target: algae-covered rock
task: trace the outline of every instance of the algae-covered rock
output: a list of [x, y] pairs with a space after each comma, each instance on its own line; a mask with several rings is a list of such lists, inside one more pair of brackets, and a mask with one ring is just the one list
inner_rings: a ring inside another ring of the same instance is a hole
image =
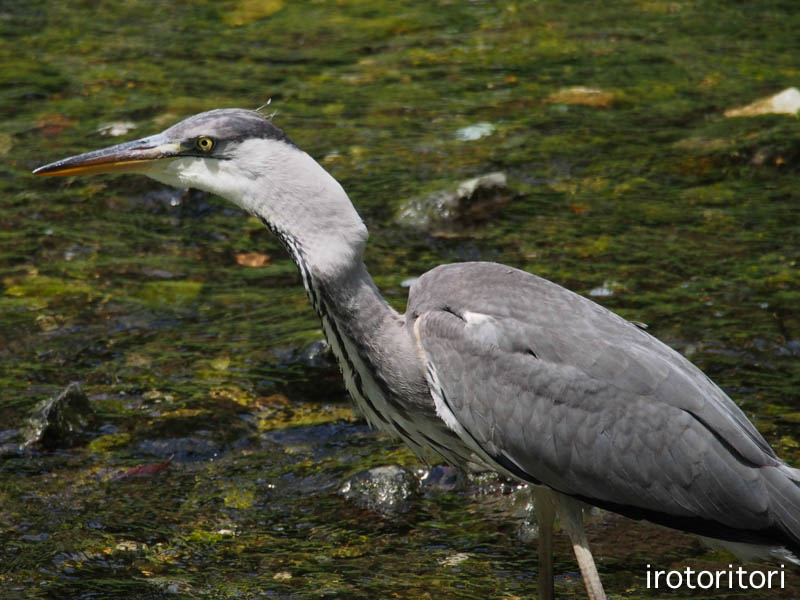
[[479, 177], [467, 180], [450, 189], [445, 189], [423, 197], [412, 198], [402, 206], [395, 220], [398, 224], [415, 229], [428, 230], [446, 230], [453, 231], [466, 228], [490, 217], [501, 209], [513, 198], [514, 194], [508, 187], [506, 175], [501, 172], [494, 172]]
[[95, 415], [88, 398], [78, 383], [72, 382], [66, 389], [56, 396], [40, 403], [35, 407], [25, 429], [25, 447], [38, 446], [48, 450], [73, 446], [78, 443], [88, 427], [95, 419]]

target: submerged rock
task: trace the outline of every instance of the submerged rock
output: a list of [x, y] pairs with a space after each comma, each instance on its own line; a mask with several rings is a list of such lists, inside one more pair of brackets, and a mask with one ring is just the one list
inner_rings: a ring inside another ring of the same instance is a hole
[[8, 442], [4, 443], [0, 443], [0, 459], [22, 456], [24, 452], [24, 448], [21, 444], [13, 442]]
[[800, 92], [797, 88], [791, 87], [769, 97], [758, 100], [748, 105], [740, 107], [729, 109], [724, 112], [725, 117], [745, 117], [762, 115], [767, 114], [786, 114], [796, 116], [800, 110]]
[[463, 229], [490, 217], [501, 209], [513, 198], [514, 194], [508, 187], [506, 175], [501, 172], [494, 172], [479, 177], [467, 180], [453, 188], [436, 192], [428, 196], [411, 199], [402, 206], [394, 221], [400, 225], [421, 230], [452, 230]]
[[437, 465], [420, 471], [419, 476], [419, 482], [422, 489], [427, 493], [432, 491], [439, 492], [447, 492], [455, 490], [464, 485], [464, 474], [460, 469], [447, 465]]
[[221, 452], [221, 448], [215, 441], [198, 437], [187, 437], [183, 438], [174, 438], [150, 440], [145, 440], [139, 443], [137, 447], [139, 451], [145, 454], [180, 462], [191, 462], [212, 459], [218, 457]]
[[278, 361], [285, 365], [299, 364], [314, 369], [329, 369], [337, 367], [333, 354], [327, 341], [324, 338], [311, 343], [304, 347], [299, 349], [295, 347], [279, 347], [272, 350]]
[[410, 473], [401, 467], [395, 465], [369, 469], [353, 476], [343, 484], [339, 491], [344, 498], [359, 508], [373, 512], [385, 517], [393, 517], [407, 513], [412, 507], [418, 486], [416, 478]]
[[329, 369], [337, 367], [335, 360], [327, 340], [321, 339], [310, 344], [301, 350], [297, 358], [301, 363], [309, 367], [316, 368]]
[[485, 509], [494, 515], [496, 519], [515, 524], [516, 536], [524, 543], [530, 543], [536, 540], [538, 536], [538, 525], [535, 518], [533, 490], [527, 485], [506, 478], [496, 473], [490, 472], [483, 472], [469, 475], [473, 496], [480, 499]]
[[24, 435], [26, 447], [39, 446], [49, 450], [75, 445], [86, 431], [87, 427], [95, 420], [95, 414], [87, 397], [78, 383], [72, 382], [66, 389], [56, 396], [40, 403], [35, 407], [32, 415], [29, 419]]

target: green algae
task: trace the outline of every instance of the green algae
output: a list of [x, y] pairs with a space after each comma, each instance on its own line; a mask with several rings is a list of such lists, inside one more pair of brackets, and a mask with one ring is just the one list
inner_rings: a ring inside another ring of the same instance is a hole
[[[495, 259], [542, 275], [585, 294], [604, 287], [614, 294], [594, 297], [687, 354], [734, 397], [785, 458], [798, 465], [800, 395], [800, 197], [800, 120], [784, 116], [726, 119], [722, 112], [798, 83], [795, 6], [778, 0], [756, 3], [629, 1], [600, 6], [581, 2], [470, 2], [64, 3], [10, 0], [0, 20], [0, 380], [0, 429], [16, 429], [34, 405], [74, 380], [81, 381], [103, 423], [86, 447], [51, 455], [9, 457], [0, 465], [0, 584], [9, 597], [163, 597], [530, 598], [535, 584], [535, 551], [517, 541], [512, 522], [464, 490], [428, 496], [405, 524], [385, 523], [348, 508], [333, 490], [350, 474], [381, 464], [419, 465], [410, 452], [354, 423], [337, 372], [303, 365], [297, 351], [322, 336], [292, 264], [259, 222], [205, 194], [172, 194], [142, 177], [36, 180], [28, 172], [44, 162], [116, 142], [96, 132], [106, 122], [133, 121], [130, 138], [154, 132], [189, 114], [220, 106], [258, 107], [271, 98], [277, 124], [340, 179], [373, 232], [366, 261], [389, 301], [402, 311], [407, 293], [401, 282], [445, 261]], [[489, 222], [462, 239], [429, 238], [394, 227], [392, 217], [407, 199], [499, 169], [519, 196]], [[612, 527], [628, 544], [607, 543], [603, 521], [589, 531], [608, 591], [631, 598], [670, 596], [644, 588], [645, 565], [727, 563], [687, 538], [627, 522]], [[179, 438], [215, 442], [222, 454], [173, 461], [158, 474], [119, 478], [127, 470], [170, 458], [143, 454], [141, 443]], [[561, 537], [556, 561], [558, 597], [585, 597], [567, 543]], [[578, 86], [596, 88], [611, 96], [608, 102], [573, 104], [563, 91]], [[472, 141], [458, 140], [457, 130], [483, 121], [494, 125], [494, 133]], [[267, 253], [270, 266], [249, 269], [235, 260], [239, 252]], [[461, 563], [444, 562], [460, 552], [469, 557]], [[784, 597], [798, 595], [796, 577]]]
[[108, 434], [97, 437], [90, 442], [87, 447], [88, 450], [93, 453], [97, 453], [110, 451], [118, 447], [127, 445], [131, 439], [131, 435], [127, 433], [121, 433], [117, 434]]
[[158, 282], [146, 282], [139, 291], [132, 293], [132, 296], [140, 298], [147, 306], [167, 305], [172, 307], [186, 305], [192, 303], [199, 295], [203, 286], [202, 282], [192, 281], [158, 281]]

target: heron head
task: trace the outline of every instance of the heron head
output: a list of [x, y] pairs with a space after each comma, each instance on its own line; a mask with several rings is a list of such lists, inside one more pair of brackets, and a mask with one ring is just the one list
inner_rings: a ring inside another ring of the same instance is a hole
[[260, 112], [240, 109], [217, 109], [190, 117], [155, 135], [60, 160], [40, 167], [33, 172], [38, 175], [63, 176], [101, 173], [128, 172], [143, 174], [168, 185], [201, 189], [223, 197], [261, 218], [288, 246], [303, 247], [308, 254], [315, 253], [315, 266], [317, 274], [334, 276], [359, 261], [367, 235], [367, 230], [339, 183], [306, 153], [301, 150]]
[[140, 173], [175, 187], [192, 187], [206, 190], [237, 201], [249, 184], [268, 173], [270, 159], [273, 163], [282, 152], [291, 154], [295, 146], [284, 133], [259, 112], [241, 109], [217, 109], [192, 116], [155, 135], [67, 158], [36, 168], [34, 175], [63, 176], [123, 172]]

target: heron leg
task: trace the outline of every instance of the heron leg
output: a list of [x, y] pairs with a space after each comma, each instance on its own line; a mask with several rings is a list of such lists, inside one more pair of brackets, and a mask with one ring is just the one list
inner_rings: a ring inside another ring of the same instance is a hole
[[536, 487], [534, 491], [534, 506], [538, 528], [538, 576], [537, 587], [539, 600], [554, 600], [553, 561], [553, 529], [555, 514], [555, 498], [549, 489]]
[[583, 509], [581, 503], [569, 497], [553, 492], [558, 495], [559, 513], [561, 524], [569, 536], [584, 582], [589, 600], [606, 600], [606, 596], [592, 555], [589, 547], [583, 524]]

